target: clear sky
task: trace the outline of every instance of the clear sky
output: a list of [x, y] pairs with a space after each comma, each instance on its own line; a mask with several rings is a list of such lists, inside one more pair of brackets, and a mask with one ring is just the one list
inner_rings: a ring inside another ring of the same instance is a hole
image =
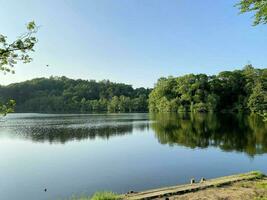
[[215, 74], [223, 70], [241, 69], [244, 65], [250, 62], [256, 67], [262, 68], [267, 66], [267, 26], [262, 25], [255, 27], [251, 27], [252, 21], [252, 14], [238, 15], [238, 10], [234, 5], [238, 0], [18, 0], [0, 0], [0, 33], [6, 35], [12, 40], [25, 31], [24, 27], [27, 22], [33, 20], [41, 26], [37, 36], [39, 40], [36, 51], [33, 55], [34, 61], [26, 65], [21, 64], [17, 65], [15, 75], [0, 75], [0, 84], [6, 84], [38, 77], [65, 76], [72, 78], [93, 79], [97, 80], [108, 79], [112, 81], [128, 83], [136, 87], [142, 86], [147, 87], [152, 87], [159, 77], [172, 75], [177, 76], [192, 73], [200, 73]]

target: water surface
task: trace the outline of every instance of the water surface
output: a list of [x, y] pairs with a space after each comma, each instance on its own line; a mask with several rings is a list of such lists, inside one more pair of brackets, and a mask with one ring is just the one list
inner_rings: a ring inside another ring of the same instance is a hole
[[[132, 190], [136, 191], [188, 182], [193, 176], [197, 179], [204, 177], [209, 178], [254, 170], [260, 170], [267, 173], [267, 125], [258, 116], [197, 114], [178, 115], [174, 114], [102, 114], [80, 115], [20, 114], [12, 114], [0, 120], [0, 199], [6, 200], [25, 199], [29, 200], [44, 199], [65, 199], [73, 195], [89, 195], [98, 190], [111, 190], [119, 193], [123, 193]], [[46, 187], [48, 192], [43, 192]]]

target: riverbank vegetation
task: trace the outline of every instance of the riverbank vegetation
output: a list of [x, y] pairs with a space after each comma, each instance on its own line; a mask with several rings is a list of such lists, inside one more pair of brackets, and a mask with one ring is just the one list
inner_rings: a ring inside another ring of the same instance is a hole
[[217, 75], [209, 76], [205, 74], [189, 74], [184, 76], [163, 78], [159, 79], [155, 87], [149, 96], [149, 110], [153, 112], [213, 112], [217, 111], [224, 112], [246, 112], [265, 113], [267, 109], [267, 69], [254, 69], [251, 65], [247, 65], [243, 70], [225, 71], [221, 72]]
[[147, 88], [138, 88], [134, 89], [131, 85], [120, 83], [115, 83], [105, 80], [97, 82], [93, 80], [88, 81], [79, 79], [75, 80], [64, 77], [39, 78], [6, 86], [0, 86], [0, 102], [6, 102], [10, 99], [14, 99], [16, 103], [16, 112], [66, 113], [114, 112], [144, 112], [148, 111], [155, 112], [247, 112], [258, 113], [266, 118], [267, 102], [267, 69], [257, 69], [252, 67], [252, 65], [247, 65], [242, 70], [226, 71], [221, 72], [217, 75], [210, 76], [205, 74], [190, 74], [178, 77], [160, 78], [155, 86], [154, 90]]
[[48, 78], [39, 78], [23, 82], [0, 87], [0, 101], [5, 101], [9, 99], [14, 99], [16, 102], [16, 112], [29, 112], [62, 113], [66, 112], [71, 113], [105, 112], [146, 112], [148, 108], [147, 98], [151, 90], [144, 88], [137, 88], [135, 89], [130, 85], [119, 83], [115, 83], [105, 80], [98, 82], [92, 80], [88, 81], [79, 79], [75, 80], [64, 77], [52, 77]]
[[116, 193], [110, 192], [97, 192], [91, 197], [85, 197], [87, 196], [81, 197], [74, 197], [70, 199], [72, 200], [118, 200], [120, 199], [118, 195]]

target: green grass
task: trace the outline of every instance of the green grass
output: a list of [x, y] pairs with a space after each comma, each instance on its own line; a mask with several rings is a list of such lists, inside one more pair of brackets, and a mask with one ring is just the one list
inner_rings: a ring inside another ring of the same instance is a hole
[[255, 198], [253, 199], [255, 200], [267, 200], [267, 197], [257, 197]]
[[91, 198], [90, 200], [117, 200], [119, 199], [118, 195], [112, 192], [96, 192]]
[[264, 177], [265, 176], [262, 172], [258, 171], [253, 171], [249, 173], [256, 175], [256, 178], [260, 178], [259, 179]]
[[263, 182], [261, 183], [257, 183], [256, 187], [259, 188], [266, 189], [267, 191], [267, 182]]
[[72, 197], [71, 200], [118, 200], [120, 199], [116, 193], [110, 192], [104, 191], [106, 192], [97, 192], [91, 197], [82, 196], [80, 197]]

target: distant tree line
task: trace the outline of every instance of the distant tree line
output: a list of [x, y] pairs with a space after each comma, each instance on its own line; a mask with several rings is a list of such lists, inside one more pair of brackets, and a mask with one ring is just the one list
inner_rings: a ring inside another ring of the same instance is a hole
[[198, 75], [190, 74], [179, 77], [160, 78], [149, 96], [149, 110], [155, 112], [211, 112], [215, 111], [240, 112], [256, 112], [266, 116], [267, 106], [267, 69], [254, 69], [251, 65], [247, 65], [243, 70], [228, 71], [224, 71], [215, 76], [209, 76], [205, 74], [196, 74]]
[[257, 69], [248, 64], [243, 70], [227, 71], [223, 71], [217, 75], [209, 76], [205, 74], [190, 74], [179, 77], [160, 78], [155, 86], [153, 90], [145, 88], [134, 88], [130, 85], [119, 83], [115, 83], [105, 80], [98, 82], [92, 80], [88, 81], [79, 79], [75, 80], [64, 77], [39, 78], [19, 83], [11, 84], [7, 86], [0, 86], [0, 102], [6, 102], [10, 99], [14, 99], [16, 103], [16, 112], [43, 112], [62, 113], [66, 112], [71, 113], [110, 112], [144, 112], [148, 111], [155, 112], [254, 112], [266, 116], [267, 106], [267, 69]]
[[88, 81], [79, 79], [75, 80], [64, 77], [51, 77], [49, 78], [39, 78], [19, 83], [11, 84], [7, 86], [0, 86], [0, 102], [5, 102], [13, 98], [16, 102], [16, 112], [55, 112], [60, 113], [69, 112], [79, 113], [102, 112], [144, 112], [148, 111], [148, 96], [151, 90], [152, 89], [140, 88], [135, 89], [130, 85], [119, 83], [115, 83], [105, 80], [98, 82], [92, 80]]

